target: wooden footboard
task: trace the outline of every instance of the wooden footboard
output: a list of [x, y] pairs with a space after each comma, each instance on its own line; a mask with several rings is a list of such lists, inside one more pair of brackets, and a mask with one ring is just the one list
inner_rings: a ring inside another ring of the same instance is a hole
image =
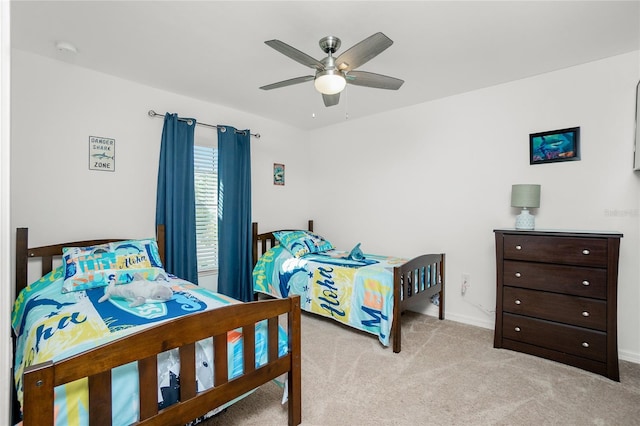
[[[184, 424], [285, 373], [288, 377], [288, 395], [289, 425], [298, 425], [301, 421], [301, 366], [300, 301], [298, 295], [285, 299], [236, 304], [201, 313], [185, 316], [131, 335], [64, 360], [31, 366], [24, 372], [24, 426], [52, 425], [54, 420], [54, 387], [83, 378], [88, 377], [90, 423], [104, 425], [111, 419], [111, 369], [137, 360], [140, 380], [140, 424], [151, 425]], [[180, 361], [180, 401], [162, 410], [158, 410], [157, 395], [157, 354], [179, 347]], [[214, 338], [214, 387], [196, 394], [195, 343], [210, 336]], [[228, 380], [227, 349], [227, 332], [242, 327], [244, 346], [243, 350], [244, 372], [240, 377]], [[255, 368], [255, 323], [268, 320], [268, 362], [259, 368]], [[287, 315], [289, 350], [286, 356], [278, 357], [278, 322], [281, 315]]]
[[393, 350], [396, 354], [401, 351], [401, 315], [408, 303], [416, 301], [430, 301], [435, 294], [439, 294], [439, 320], [444, 319], [445, 256], [446, 254], [425, 254], [410, 260], [394, 269], [394, 317], [391, 331], [393, 343]]

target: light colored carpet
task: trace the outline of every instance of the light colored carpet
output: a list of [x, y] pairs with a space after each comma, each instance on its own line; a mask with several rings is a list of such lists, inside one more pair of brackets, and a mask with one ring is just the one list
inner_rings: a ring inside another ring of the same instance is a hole
[[[440, 321], [433, 317], [407, 312], [403, 317], [402, 351], [398, 354], [380, 344], [376, 337], [347, 328], [333, 321], [302, 313], [302, 426], [363, 425], [640, 425], [640, 364], [620, 361], [620, 382], [558, 363], [507, 350], [493, 348], [493, 331], [446, 320]], [[287, 406], [281, 405], [282, 389], [270, 382], [205, 423], [206, 426], [223, 425], [287, 425]]]

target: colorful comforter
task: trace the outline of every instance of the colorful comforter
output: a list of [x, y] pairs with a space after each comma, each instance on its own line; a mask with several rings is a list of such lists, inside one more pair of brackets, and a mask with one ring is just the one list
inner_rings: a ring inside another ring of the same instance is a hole
[[[180, 279], [172, 278], [167, 284], [173, 291], [173, 299], [164, 303], [150, 303], [131, 308], [127, 300], [113, 299], [100, 303], [98, 299], [104, 295], [105, 287], [95, 289], [65, 293], [61, 292], [64, 275], [63, 268], [58, 268], [22, 291], [14, 304], [12, 318], [12, 324], [17, 336], [14, 372], [18, 397], [22, 404], [22, 373], [27, 366], [50, 360], [59, 360], [96, 346], [182, 315], [213, 309], [226, 305], [239, 302], [226, 296], [212, 292]], [[132, 363], [114, 369], [112, 378], [113, 424], [130, 424], [138, 420], [138, 406], [135, 402], [139, 400], [137, 364]], [[88, 425], [86, 383], [85, 379], [55, 388], [56, 425]], [[179, 377], [179, 355], [177, 349], [158, 355], [158, 398], [159, 408], [163, 408], [177, 401]], [[196, 343], [196, 373], [199, 392], [209, 388], [213, 385], [213, 357], [212, 338]], [[230, 332], [228, 336], [228, 352], [229, 380], [243, 373], [242, 351], [242, 337], [240, 332]], [[266, 321], [256, 325], [256, 367], [267, 362]], [[288, 346], [286, 332], [280, 329], [279, 350], [280, 355], [286, 354]], [[208, 414], [212, 414], [225, 407], [220, 407]]]
[[335, 250], [295, 257], [287, 250], [278, 245], [263, 254], [258, 261], [253, 272], [253, 283], [254, 291], [280, 298], [293, 294], [301, 295], [301, 309], [328, 317], [357, 329], [376, 335], [384, 346], [388, 346], [393, 318], [393, 267], [406, 263], [407, 259], [366, 254], [363, 260], [352, 260], [348, 258], [349, 253]]

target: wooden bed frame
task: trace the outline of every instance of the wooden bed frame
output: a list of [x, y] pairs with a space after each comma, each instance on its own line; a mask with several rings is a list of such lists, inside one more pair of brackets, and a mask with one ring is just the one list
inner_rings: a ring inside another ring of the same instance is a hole
[[[445, 272], [445, 253], [438, 254], [427, 254], [418, 256], [401, 265], [394, 268], [394, 302], [393, 313], [394, 317], [391, 332], [393, 343], [393, 351], [398, 354], [401, 350], [401, 314], [405, 311], [408, 304], [421, 300], [429, 302], [435, 294], [439, 294], [439, 319], [444, 320]], [[254, 222], [252, 226], [253, 252], [253, 260], [254, 268], [260, 256], [270, 248], [278, 244], [273, 234], [274, 231], [263, 233], [258, 233], [258, 223]], [[308, 230], [313, 232], [313, 220], [308, 220]], [[428, 276], [429, 266], [438, 273]], [[424, 288], [419, 284], [416, 292], [416, 283], [425, 283]], [[430, 280], [430, 286], [425, 285]]]
[[[286, 373], [288, 380], [288, 425], [301, 424], [301, 349], [299, 296], [285, 299], [260, 301], [231, 305], [209, 311], [183, 316], [57, 362], [48, 362], [27, 367], [24, 373], [23, 426], [52, 425], [54, 420], [54, 387], [82, 378], [88, 377], [90, 424], [111, 424], [111, 369], [134, 361], [138, 361], [140, 400], [140, 424], [152, 425], [184, 424]], [[52, 271], [53, 258], [61, 255], [63, 247], [95, 245], [119, 240], [101, 240], [83, 241], [32, 248], [28, 248], [28, 228], [18, 228], [16, 240], [16, 296], [27, 284], [28, 259], [42, 258], [42, 275]], [[162, 410], [158, 410], [157, 395], [157, 354], [179, 347], [181, 371], [180, 376], [180, 401]], [[196, 342], [209, 337], [214, 338], [214, 388], [197, 393], [195, 366]], [[227, 348], [227, 332], [238, 328], [243, 328], [244, 350], [244, 374], [228, 381]], [[268, 363], [255, 369], [255, 323], [268, 320]], [[290, 349], [285, 356], [278, 357], [278, 322], [286, 316]], [[160, 225], [157, 237], [161, 258], [164, 258], [164, 228]]]

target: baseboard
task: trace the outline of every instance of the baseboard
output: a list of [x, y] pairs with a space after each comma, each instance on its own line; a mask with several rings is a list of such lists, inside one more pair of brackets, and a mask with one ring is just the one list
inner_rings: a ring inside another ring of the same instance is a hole
[[458, 322], [465, 324], [479, 327], [492, 330], [494, 329], [494, 321], [484, 321], [477, 318], [470, 317], [462, 315], [450, 314], [445, 313], [445, 318], [453, 321]]
[[[457, 314], [449, 313], [445, 311], [445, 319], [491, 330], [493, 330], [495, 325], [494, 321], [486, 320], [488, 321], [483, 321], [476, 318]], [[618, 355], [619, 359], [622, 360], [635, 363], [640, 364], [640, 353], [633, 352], [629, 351], [619, 350]], [[438, 307], [431, 304], [425, 308], [419, 309], [409, 309], [409, 310], [426, 315], [438, 317]]]
[[640, 364], [640, 354], [632, 352], [619, 350], [618, 356], [620, 360], [622, 360]]
[[[477, 326], [483, 328], [493, 330], [494, 328], [494, 321], [486, 320], [488, 321], [477, 320], [479, 319], [467, 316], [449, 313], [445, 310], [444, 316], [446, 320], [449, 320], [469, 325]], [[425, 308], [416, 309], [418, 308], [409, 307], [408, 310], [426, 315], [438, 317], [439, 313], [439, 309], [438, 306], [431, 304]]]

